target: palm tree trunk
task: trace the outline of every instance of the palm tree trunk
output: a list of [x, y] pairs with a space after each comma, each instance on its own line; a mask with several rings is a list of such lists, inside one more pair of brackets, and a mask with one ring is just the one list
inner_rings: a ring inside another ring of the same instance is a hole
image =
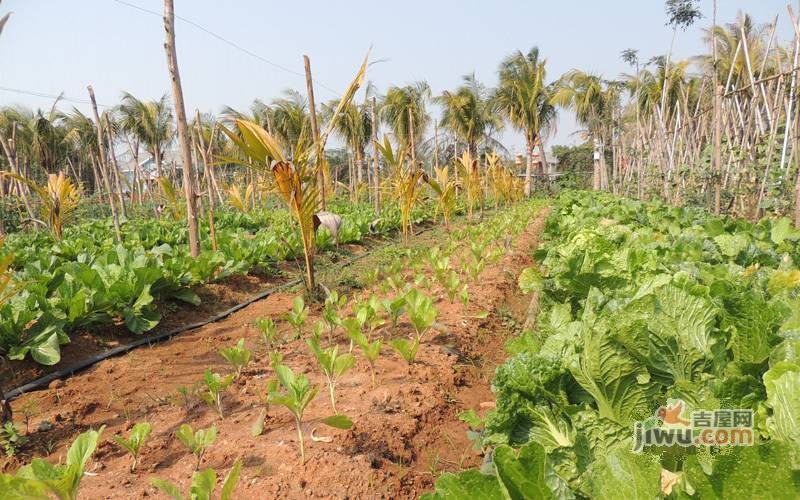
[[113, 199], [113, 195], [110, 183], [106, 172], [108, 172], [105, 147], [103, 143], [103, 126], [98, 111], [94, 91], [90, 84], [87, 88], [90, 98], [95, 122], [97, 130], [97, 139], [100, 158], [100, 163], [99, 168], [101, 172], [104, 186], [109, 196], [109, 204], [111, 209], [116, 238], [118, 242], [122, 242], [122, 237], [120, 227], [119, 218], [116, 205]]
[[533, 134], [529, 134], [526, 138], [526, 157], [527, 155], [524, 191], [525, 197], [530, 197], [532, 193], [531, 179], [533, 166], [533, 151], [535, 143], [535, 136], [532, 137]]
[[376, 217], [380, 215], [381, 210], [380, 187], [379, 162], [378, 158], [377, 135], [377, 131], [378, 123], [376, 117], [376, 110], [377, 106], [375, 97], [373, 97], [371, 112], [372, 130], [373, 152], [373, 167], [374, 171], [373, 175], [374, 187], [374, 208]]
[[186, 200], [186, 205], [190, 252], [192, 257], [198, 257], [200, 253], [199, 227], [197, 218], [195, 184], [194, 173], [183, 95], [178, 66], [175, 42], [174, 15], [174, 9], [173, 0], [165, 0], [165, 10], [164, 19], [166, 35], [165, 49], [170, 76], [172, 84], [176, 115], [179, 142], [182, 150], [183, 170], [183, 181]]

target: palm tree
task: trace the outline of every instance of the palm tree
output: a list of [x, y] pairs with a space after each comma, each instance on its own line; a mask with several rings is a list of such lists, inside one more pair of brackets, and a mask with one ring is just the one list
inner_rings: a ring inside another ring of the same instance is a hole
[[595, 159], [593, 181], [593, 189], [601, 189], [606, 187], [605, 161], [603, 151], [603, 131], [604, 121], [610, 116], [608, 103], [602, 78], [598, 75], [577, 70], [571, 70], [563, 75], [558, 82], [551, 101], [554, 104], [574, 111], [577, 121], [586, 128], [589, 137], [595, 145]]
[[118, 109], [122, 129], [136, 137], [152, 156], [156, 167], [156, 172], [159, 177], [163, 176], [162, 161], [165, 147], [173, 140], [175, 133], [173, 126], [173, 112], [169, 102], [169, 98], [167, 94], [162, 95], [158, 100], [150, 101], [143, 101], [126, 92], [122, 98], [122, 103]]
[[399, 144], [401, 149], [408, 150], [413, 162], [416, 162], [416, 146], [420, 143], [425, 131], [429, 124], [431, 119], [425, 107], [431, 92], [427, 82], [419, 81], [403, 87], [393, 86], [388, 89], [380, 104], [379, 111], [379, 118], [388, 125]]
[[443, 114], [439, 125], [448, 130], [457, 138], [466, 143], [470, 154], [474, 157], [478, 157], [478, 145], [486, 140], [493, 131], [502, 127], [502, 121], [495, 111], [494, 102], [484, 86], [480, 84], [473, 73], [463, 77], [464, 84], [452, 92], [444, 91], [442, 95], [433, 99], [443, 107]]
[[527, 162], [525, 185], [525, 196], [531, 196], [531, 178], [533, 162], [533, 148], [539, 145], [543, 166], [547, 165], [542, 138], [555, 123], [556, 109], [551, 100], [552, 88], [545, 84], [546, 68], [546, 60], [541, 58], [538, 47], [533, 47], [527, 54], [517, 51], [502, 61], [499, 70], [499, 84], [493, 99], [497, 108], [511, 124], [516, 129], [524, 134], [526, 142]]
[[[343, 108], [333, 130], [346, 144], [351, 151], [356, 169], [350, 180], [351, 188], [357, 188], [363, 182], [366, 153], [366, 148], [372, 138], [372, 123], [371, 110], [367, 103], [359, 105], [350, 102]], [[323, 117], [327, 123], [339, 105], [340, 101], [336, 99], [323, 106]]]
[[308, 112], [308, 106], [306, 98], [298, 91], [288, 89], [283, 92], [284, 97], [273, 100], [271, 106], [255, 106], [255, 115], [264, 117], [260, 121], [265, 124], [267, 129], [271, 128], [275, 137], [286, 152], [293, 153], [310, 132], [310, 120]]

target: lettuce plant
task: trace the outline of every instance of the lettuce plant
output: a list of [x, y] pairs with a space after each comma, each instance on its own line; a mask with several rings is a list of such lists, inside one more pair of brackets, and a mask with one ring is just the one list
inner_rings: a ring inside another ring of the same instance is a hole
[[[216, 488], [217, 478], [217, 474], [214, 469], [210, 468], [200, 472], [194, 472], [188, 496], [184, 497], [180, 492], [179, 487], [170, 481], [157, 478], [151, 479], [151, 484], [160, 490], [174, 500], [183, 500], [186, 498], [193, 500], [207, 500], [211, 498]], [[220, 494], [220, 500], [233, 500], [233, 495], [241, 472], [242, 461], [237, 461], [225, 477]]]
[[224, 419], [222, 404], [222, 395], [232, 383], [234, 377], [232, 374], [225, 377], [220, 376], [218, 373], [213, 373], [207, 368], [204, 373], [204, 377], [203, 381], [205, 385], [205, 390], [200, 392], [200, 397], [208, 404], [216, 409], [221, 419]]
[[338, 354], [338, 346], [333, 346], [323, 350], [319, 345], [318, 341], [314, 339], [308, 339], [307, 342], [321, 369], [327, 380], [329, 388], [331, 403], [333, 412], [337, 413], [335, 402], [335, 387], [339, 378], [351, 368], [355, 365], [355, 357], [350, 353]]
[[118, 445], [126, 450], [131, 454], [132, 458], [130, 469], [134, 473], [139, 460], [139, 456], [142, 447], [148, 438], [151, 432], [151, 425], [148, 423], [136, 423], [130, 431], [130, 437], [127, 439], [121, 436], [117, 435], [112, 436], [112, 438]]
[[[268, 395], [268, 401], [272, 404], [276, 404], [286, 407], [294, 417], [296, 426], [301, 457], [301, 464], [305, 463], [305, 456], [304, 439], [302, 429], [302, 418], [307, 407], [316, 396], [319, 388], [311, 385], [307, 377], [303, 374], [295, 375], [287, 365], [276, 365], [275, 371], [282, 390], [274, 386]], [[320, 421], [324, 424], [341, 429], [349, 429], [352, 425], [352, 421], [344, 415], [334, 415]]]
[[237, 342], [236, 346], [228, 348], [224, 348], [219, 351], [220, 355], [235, 369], [237, 379], [249, 363], [251, 358], [251, 351], [244, 346], [245, 340], [242, 338]]
[[286, 319], [295, 330], [295, 338], [300, 338], [302, 334], [302, 328], [305, 323], [308, 316], [308, 310], [302, 297], [297, 295], [292, 302], [292, 309], [286, 314]]
[[205, 429], [199, 429], [195, 432], [189, 424], [182, 424], [179, 429], [175, 434], [178, 439], [183, 443], [196, 458], [195, 471], [199, 470], [202, 459], [206, 451], [214, 442], [217, 436], [217, 430], [215, 426]]
[[47, 499], [54, 495], [60, 500], [77, 500], [79, 487], [84, 474], [85, 465], [94, 452], [104, 428], [102, 426], [98, 431], [90, 430], [78, 436], [68, 450], [65, 464], [58, 464], [54, 465], [44, 459], [36, 458], [30, 464], [23, 467], [13, 476], [5, 474], [0, 474], [0, 490], [5, 498], [18, 498]]

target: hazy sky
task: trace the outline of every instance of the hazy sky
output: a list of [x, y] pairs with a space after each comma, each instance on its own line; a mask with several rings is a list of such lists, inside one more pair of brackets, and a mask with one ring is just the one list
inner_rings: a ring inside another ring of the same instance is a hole
[[[339, 92], [348, 84], [369, 46], [373, 44], [373, 60], [383, 60], [369, 69], [368, 77], [382, 93], [390, 84], [405, 84], [422, 78], [428, 81], [434, 93], [457, 87], [463, 75], [474, 71], [481, 82], [494, 86], [498, 62], [509, 53], [538, 45], [547, 60], [549, 81], [572, 68], [594, 71], [612, 79], [628, 69], [618, 55], [625, 48], [638, 48], [643, 61], [668, 50], [672, 31], [666, 27], [663, 0], [457, 1], [453, 0], [343, 1], [175, 0], [176, 13], [290, 72], [243, 52], [180, 20], [176, 21], [178, 55], [188, 114], [196, 109], [218, 112], [223, 105], [246, 109], [255, 97], [269, 102], [287, 88], [304, 89], [302, 54], [309, 54], [316, 82]], [[164, 32], [161, 18], [109, 0], [4, 0], [0, 12], [14, 12], [0, 39], [0, 105], [17, 104], [46, 108], [52, 105], [52, 98], [26, 95], [1, 89], [10, 88], [51, 95], [63, 92], [70, 99], [87, 100], [86, 84], [93, 84], [99, 103], [116, 105], [123, 90], [150, 99], [170, 91], [163, 46]], [[718, 0], [718, 22], [732, 22], [741, 8], [760, 22], [770, 22], [779, 13], [778, 38], [787, 42], [793, 34], [784, 0]], [[712, 1], [700, 0], [705, 17], [694, 27], [677, 35], [674, 52], [677, 57], [687, 57], [702, 52], [701, 30], [711, 24]], [[576, 143], [575, 125], [569, 112], [562, 110], [558, 130], [548, 143]], [[163, 12], [162, 0], [124, 0], [147, 9]], [[503, 138], [509, 149], [521, 150], [522, 137], [510, 131]], [[317, 101], [336, 97], [333, 92], [317, 86]], [[88, 110], [85, 104], [64, 102], [61, 107]]]

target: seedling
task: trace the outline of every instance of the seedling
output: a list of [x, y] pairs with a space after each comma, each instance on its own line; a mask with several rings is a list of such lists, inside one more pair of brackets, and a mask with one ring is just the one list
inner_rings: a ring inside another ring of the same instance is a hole
[[392, 299], [386, 298], [381, 301], [382, 306], [391, 321], [393, 327], [396, 327], [400, 316], [404, 313], [406, 304], [405, 297], [401, 295], [397, 295]]
[[68, 450], [65, 465], [58, 464], [54, 465], [47, 461], [39, 458], [33, 459], [32, 463], [19, 469], [15, 476], [0, 475], [0, 484], [4, 498], [50, 498], [50, 493], [63, 500], [76, 500], [80, 484], [83, 477], [86, 463], [93, 454], [104, 428], [102, 426], [98, 431], [90, 430], [78, 436]]
[[33, 417], [37, 416], [40, 412], [39, 404], [36, 400], [29, 396], [22, 405], [19, 411], [22, 415], [26, 434], [28, 434], [30, 429], [30, 421]]
[[353, 338], [354, 332], [361, 333], [364, 325], [363, 317], [356, 316], [354, 317], [351, 316], [341, 321], [341, 325], [347, 335], [351, 340], [349, 350], [348, 352], [352, 352], [354, 342]]
[[178, 439], [183, 443], [196, 458], [195, 471], [199, 470], [201, 462], [205, 452], [214, 442], [217, 436], [217, 430], [215, 426], [205, 429], [200, 429], [195, 432], [189, 424], [182, 424], [179, 429], [175, 434]]
[[338, 346], [333, 346], [323, 350], [315, 339], [308, 339], [307, 343], [318, 362], [321, 370], [327, 379], [328, 383], [333, 413], [337, 413], [335, 402], [335, 387], [339, 378], [351, 368], [355, 365], [355, 357], [350, 353], [338, 355]]
[[343, 295], [340, 296], [337, 291], [333, 291], [326, 299], [323, 307], [322, 316], [329, 329], [328, 339], [329, 343], [332, 343], [332, 336], [336, 328], [340, 323], [340, 312], [347, 302], [347, 297]]
[[417, 337], [423, 335], [435, 322], [438, 315], [438, 311], [434, 306], [430, 297], [415, 289], [411, 289], [405, 296], [407, 307], [407, 314], [417, 333]]
[[410, 365], [414, 363], [420, 344], [420, 336], [415, 336], [413, 341], [403, 338], [394, 339], [389, 341], [389, 345], [397, 351], [406, 362]]
[[277, 327], [272, 318], [268, 317], [258, 318], [255, 322], [256, 327], [259, 329], [259, 334], [262, 341], [265, 345], [267, 352], [271, 351], [273, 349], [273, 345], [277, 336], [278, 331]]
[[[302, 428], [302, 417], [307, 407], [316, 396], [318, 392], [318, 387], [312, 387], [307, 377], [303, 374], [295, 376], [291, 369], [284, 365], [277, 365], [275, 371], [283, 390], [279, 391], [277, 387], [268, 396], [270, 403], [285, 406], [294, 416], [298, 437], [301, 456], [301, 464], [305, 463], [304, 442]], [[320, 421], [329, 426], [348, 430], [352, 425], [352, 421], [344, 415], [334, 415]]]
[[305, 304], [303, 299], [300, 295], [294, 298], [292, 305], [292, 309], [286, 314], [286, 319], [295, 330], [295, 338], [300, 338], [302, 335], [302, 328], [308, 316], [308, 309]]
[[12, 422], [6, 422], [4, 426], [0, 428], [0, 445], [3, 446], [6, 456], [10, 457], [14, 456], [17, 452], [28, 440], [28, 438], [20, 434], [16, 425]]
[[236, 374], [236, 378], [240, 377], [243, 371], [249, 363], [251, 358], [251, 351], [244, 347], [245, 341], [242, 337], [237, 343], [236, 346], [222, 349], [219, 352], [222, 357], [235, 369]]
[[[174, 500], [183, 500], [187, 498], [194, 500], [206, 500], [211, 498], [216, 488], [217, 474], [214, 469], [210, 468], [200, 472], [194, 472], [188, 497], [184, 497], [180, 492], [179, 487], [170, 481], [156, 478], [151, 479], [151, 484], [173, 499]], [[224, 479], [220, 496], [220, 500], [231, 500], [237, 484], [241, 470], [242, 462], [237, 461]]]
[[127, 439], [121, 436], [117, 435], [112, 436], [112, 439], [120, 446], [128, 451], [132, 456], [130, 471], [134, 473], [139, 460], [139, 455], [142, 447], [148, 438], [151, 432], [151, 425], [148, 423], [136, 423], [130, 431], [130, 437]]
[[269, 354], [270, 361], [270, 365], [273, 369], [278, 365], [282, 364], [283, 360], [283, 356], [281, 352], [277, 351], [271, 351]]
[[207, 369], [204, 373], [204, 382], [206, 390], [200, 393], [200, 397], [208, 404], [216, 409], [221, 419], [224, 419], [222, 404], [222, 395], [233, 382], [233, 374], [229, 375], [223, 378], [217, 373], [213, 373]]
[[360, 329], [355, 330], [347, 330], [352, 342], [357, 344], [361, 350], [370, 367], [371, 375], [372, 387], [376, 386], [375, 363], [379, 357], [382, 344], [382, 340], [377, 340], [371, 343], [369, 340]]
[[382, 307], [380, 301], [373, 295], [367, 300], [362, 302], [356, 306], [357, 312], [357, 317], [362, 324], [367, 326], [370, 336], [375, 329], [386, 322], [378, 316], [378, 310]]
[[445, 288], [450, 302], [454, 303], [456, 297], [461, 289], [460, 287], [461, 281], [458, 275], [455, 271], [450, 271], [447, 279], [445, 282]]

